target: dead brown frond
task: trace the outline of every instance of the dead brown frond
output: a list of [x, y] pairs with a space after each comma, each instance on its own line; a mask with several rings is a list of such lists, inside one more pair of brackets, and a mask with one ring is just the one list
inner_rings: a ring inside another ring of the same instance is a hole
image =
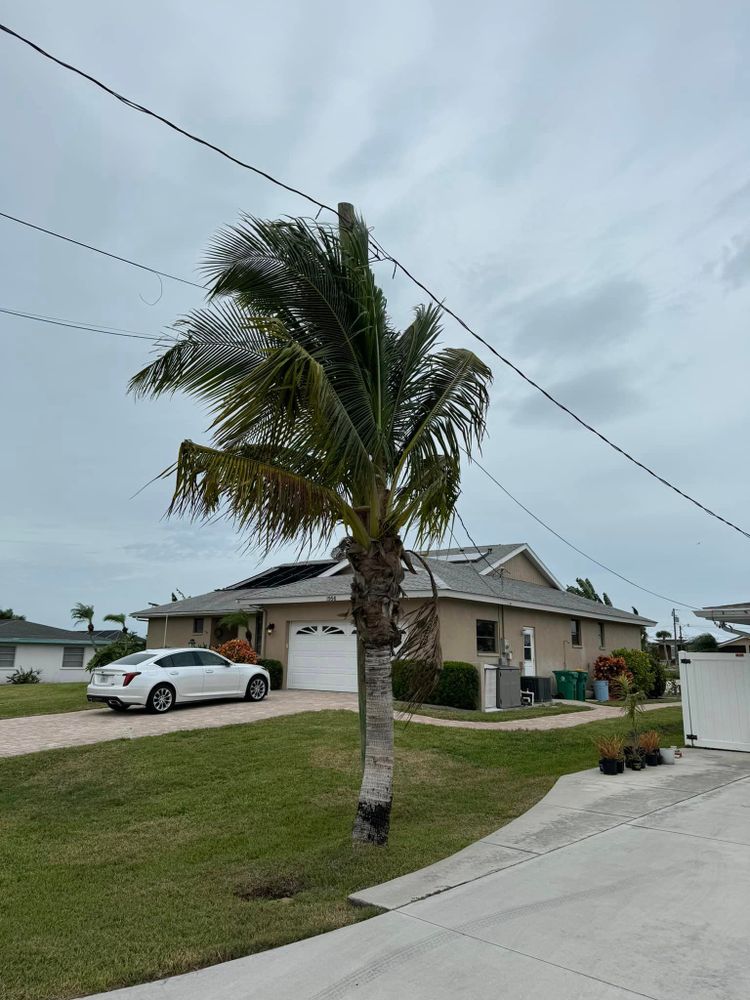
[[415, 552], [408, 552], [409, 562], [404, 560], [412, 572], [415, 572], [411, 563], [411, 557], [419, 561], [426, 571], [433, 595], [404, 617], [403, 624], [406, 637], [399, 651], [399, 658], [412, 661], [417, 665], [413, 677], [413, 685], [407, 703], [409, 716], [422, 705], [435, 688], [439, 678], [443, 663], [438, 608], [438, 591], [434, 576], [428, 564], [422, 556]]

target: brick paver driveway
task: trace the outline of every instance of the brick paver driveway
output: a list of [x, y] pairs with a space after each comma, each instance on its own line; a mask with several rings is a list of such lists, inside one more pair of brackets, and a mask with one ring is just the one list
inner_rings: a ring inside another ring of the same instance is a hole
[[275, 717], [303, 712], [336, 709], [356, 710], [358, 698], [355, 694], [284, 690], [271, 692], [262, 703], [235, 701], [178, 706], [171, 712], [162, 716], [147, 714], [145, 710], [133, 709], [123, 715], [107, 709], [34, 716], [0, 720], [0, 757], [15, 756], [43, 750], [121, 739], [128, 739], [194, 729], [212, 728], [235, 724], [249, 723]]

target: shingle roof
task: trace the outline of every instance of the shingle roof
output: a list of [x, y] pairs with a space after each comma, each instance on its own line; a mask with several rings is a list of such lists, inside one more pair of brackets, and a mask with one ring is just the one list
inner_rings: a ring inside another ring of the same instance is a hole
[[[437, 580], [438, 590], [446, 595], [453, 592], [497, 600], [502, 603], [554, 609], [563, 612], [610, 620], [621, 620], [636, 624], [656, 624], [650, 620], [620, 609], [609, 607], [561, 590], [507, 578], [481, 576], [474, 564], [456, 563], [438, 559], [427, 559], [428, 563]], [[133, 617], [142, 618], [163, 617], [167, 615], [189, 615], [218, 614], [265, 604], [271, 601], [278, 602], [334, 596], [349, 597], [351, 578], [346, 574], [327, 577], [317, 577], [275, 587], [213, 592], [184, 600], [134, 612]], [[415, 575], [407, 573], [402, 586], [406, 595], [422, 595], [429, 592], [430, 586], [426, 573], [422, 570]]]
[[[92, 639], [88, 631], [63, 629], [23, 620], [2, 620], [0, 624], [0, 643], [8, 643], [13, 641], [30, 642], [37, 640], [48, 643], [58, 642], [62, 644], [71, 643], [91, 643]], [[120, 634], [120, 630], [95, 630], [92, 635], [95, 642], [111, 642]]]

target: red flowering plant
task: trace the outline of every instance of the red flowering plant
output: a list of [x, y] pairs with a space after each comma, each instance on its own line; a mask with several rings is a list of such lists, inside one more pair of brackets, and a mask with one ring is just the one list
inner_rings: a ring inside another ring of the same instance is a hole
[[250, 644], [245, 639], [232, 639], [215, 648], [215, 651], [235, 663], [240, 663], [255, 664], [257, 661], [257, 654]]
[[593, 665], [593, 675], [595, 680], [602, 680], [611, 681], [623, 674], [629, 673], [625, 660], [621, 657], [601, 655], [597, 659]]
[[626, 662], [623, 657], [600, 655], [593, 665], [593, 673], [594, 679], [608, 681], [610, 698], [618, 698], [621, 692], [620, 677], [625, 676], [629, 681], [633, 679], [633, 674], [628, 668]]

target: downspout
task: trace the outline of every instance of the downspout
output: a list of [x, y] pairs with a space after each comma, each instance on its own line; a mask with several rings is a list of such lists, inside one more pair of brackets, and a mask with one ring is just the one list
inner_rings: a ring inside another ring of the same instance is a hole
[[166, 640], [167, 636], [167, 629], [169, 617], [168, 612], [165, 617], [165, 622], [163, 640], [163, 644], [162, 648], [167, 648]]

